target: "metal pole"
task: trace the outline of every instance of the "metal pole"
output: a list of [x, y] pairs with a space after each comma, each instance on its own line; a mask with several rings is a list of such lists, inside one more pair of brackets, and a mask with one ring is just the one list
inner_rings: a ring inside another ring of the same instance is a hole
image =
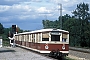
[[59, 15], [60, 27], [61, 30], [62, 28], [62, 4], [60, 3], [57, 4], [60, 6], [59, 9], [60, 10], [59, 13], [60, 11]]
[[62, 30], [62, 4], [60, 4], [60, 27]]

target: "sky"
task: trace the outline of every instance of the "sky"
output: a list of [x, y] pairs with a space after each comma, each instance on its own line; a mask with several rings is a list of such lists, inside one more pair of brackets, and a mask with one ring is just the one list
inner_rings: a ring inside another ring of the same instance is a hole
[[[12, 26], [13, 25], [17, 25], [20, 29], [25, 30], [33, 30], [42, 29], [43, 27], [42, 20], [46, 20], [46, 19], [50, 20], [54, 20], [53, 21], [58, 19], [58, 17], [60, 14], [59, 10], [60, 8], [60, 4], [62, 4], [62, 15], [68, 14], [71, 15], [73, 14], [71, 12], [76, 9], [77, 4], [84, 3], [82, 2], [87, 3], [90, 5], [90, 0], [0, 0], [0, 23], [6, 28], [8, 28]], [[89, 7], [90, 9], [90, 6]]]

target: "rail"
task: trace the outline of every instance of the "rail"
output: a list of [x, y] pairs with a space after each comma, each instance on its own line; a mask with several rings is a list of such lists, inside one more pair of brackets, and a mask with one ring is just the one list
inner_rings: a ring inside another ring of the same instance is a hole
[[69, 47], [70, 50], [78, 51], [86, 53], [90, 53], [90, 49], [80, 48], [73, 47]]

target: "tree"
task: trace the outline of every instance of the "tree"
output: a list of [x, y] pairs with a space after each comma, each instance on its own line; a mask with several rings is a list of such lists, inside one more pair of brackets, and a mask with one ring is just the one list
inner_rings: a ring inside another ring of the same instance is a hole
[[[24, 31], [18, 27], [17, 28], [18, 31], [16, 32], [21, 33]], [[29, 32], [29, 30], [26, 31]]]
[[[44, 20], [42, 21], [44, 29], [45, 28], [56, 28], [60, 29], [60, 15], [58, 19], [59, 20], [52, 21], [48, 20]], [[66, 14], [67, 15], [62, 16], [62, 23], [63, 23], [70, 18], [71, 18], [70, 15]]]
[[0, 34], [3, 34], [4, 32], [4, 28], [2, 24], [0, 22]]
[[80, 39], [79, 34], [80, 36], [79, 31], [80, 33], [79, 29], [80, 31], [80, 25], [79, 27], [80, 22], [76, 19], [75, 18], [71, 18], [67, 20], [66, 20], [64, 24], [63, 23], [64, 27], [63, 26], [64, 30], [65, 30], [69, 31], [70, 37], [70, 46], [79, 46], [79, 41]]
[[74, 14], [75, 18], [77, 18], [80, 22], [80, 41], [81, 39], [80, 44], [82, 47], [87, 46], [87, 41], [85, 33], [87, 31], [87, 27], [89, 23], [89, 21], [88, 21], [90, 18], [90, 13], [88, 13], [89, 11], [89, 5], [84, 3], [79, 3], [81, 4], [78, 4], [76, 9], [72, 12]]
[[66, 13], [63, 17], [62, 15], [62, 21], [63, 23], [67, 20], [71, 18], [71, 16], [67, 14]]
[[83, 20], [88, 20], [90, 18], [88, 18], [90, 15], [90, 13], [88, 13], [89, 9], [89, 5], [84, 3], [79, 3], [81, 4], [78, 4], [76, 9], [71, 13], [75, 14], [73, 15], [77, 17], [76, 18]]
[[64, 23], [71, 18], [71, 16], [67, 14], [63, 16], [62, 17], [62, 29], [64, 29]]
[[46, 28], [50, 28], [50, 23], [49, 22], [51, 21], [47, 20], [43, 20], [42, 23], [43, 23], [43, 27]]

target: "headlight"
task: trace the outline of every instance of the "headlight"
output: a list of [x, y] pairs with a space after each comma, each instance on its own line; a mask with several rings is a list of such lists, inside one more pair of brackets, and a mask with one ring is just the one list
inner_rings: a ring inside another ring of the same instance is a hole
[[65, 45], [63, 43], [62, 49], [65, 50]]
[[49, 48], [47, 44], [45, 45], [45, 49], [48, 49]]

